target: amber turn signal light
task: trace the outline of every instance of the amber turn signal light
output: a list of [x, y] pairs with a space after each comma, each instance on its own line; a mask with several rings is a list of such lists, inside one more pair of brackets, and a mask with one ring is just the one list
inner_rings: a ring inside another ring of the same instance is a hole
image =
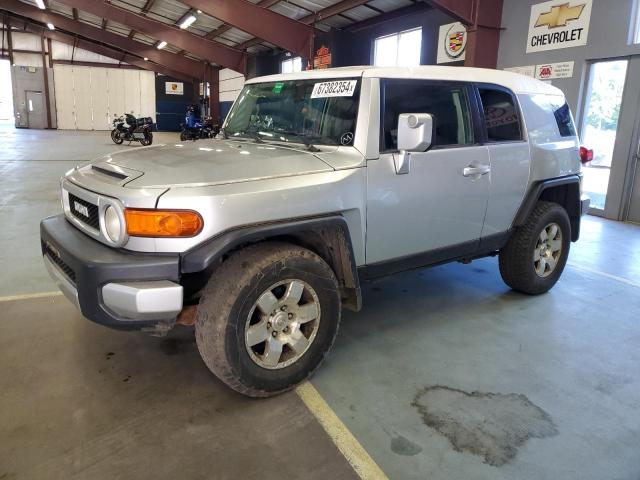
[[202, 218], [197, 212], [189, 210], [165, 210], [143, 209], [131, 209], [127, 208], [125, 211], [125, 217], [129, 236], [143, 237], [191, 237], [196, 235], [202, 230], [204, 223]]

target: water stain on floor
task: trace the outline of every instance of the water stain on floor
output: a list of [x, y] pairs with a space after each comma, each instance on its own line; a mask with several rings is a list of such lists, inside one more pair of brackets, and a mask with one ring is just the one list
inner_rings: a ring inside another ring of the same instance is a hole
[[459, 452], [467, 452], [484, 457], [484, 463], [494, 466], [501, 466], [514, 459], [519, 448], [526, 443], [529, 438], [543, 438], [556, 435], [558, 431], [551, 417], [543, 410], [531, 402], [525, 395], [513, 393], [508, 394], [477, 392], [468, 392], [444, 386], [430, 386], [418, 391], [412, 404], [422, 417], [424, 424], [434, 429], [447, 438], [454, 449]]
[[390, 446], [392, 451], [398, 455], [407, 456], [413, 456], [418, 454], [423, 451], [420, 446], [406, 438], [402, 436], [392, 437]]

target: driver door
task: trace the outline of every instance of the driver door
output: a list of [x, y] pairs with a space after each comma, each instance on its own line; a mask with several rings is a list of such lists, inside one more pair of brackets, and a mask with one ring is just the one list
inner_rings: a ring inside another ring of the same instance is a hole
[[[367, 163], [367, 226], [366, 259], [367, 265], [401, 259], [407, 263], [426, 264], [473, 253], [478, 245], [488, 201], [490, 181], [490, 162], [488, 149], [479, 143], [478, 122], [472, 121], [475, 98], [472, 86], [418, 80], [389, 79], [381, 81], [381, 153], [379, 158]], [[397, 134], [398, 116], [402, 113], [430, 113], [434, 120], [434, 134], [431, 147], [425, 152], [412, 152], [409, 171], [405, 174], [397, 174], [394, 159], [397, 154]]]

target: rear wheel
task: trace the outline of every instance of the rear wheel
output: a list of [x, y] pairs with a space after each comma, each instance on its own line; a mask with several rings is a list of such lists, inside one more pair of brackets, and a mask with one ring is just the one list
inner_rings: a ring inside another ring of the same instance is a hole
[[544, 293], [553, 287], [560, 277], [566, 264], [570, 247], [571, 228], [568, 214], [563, 207], [555, 203], [547, 202], [539, 202], [530, 215], [525, 224], [517, 229], [505, 247], [500, 251], [499, 262], [501, 275], [506, 284], [515, 290], [525, 293], [534, 295]]
[[337, 280], [331, 268], [318, 256], [309, 250], [286, 243], [270, 242], [248, 247], [232, 255], [211, 277], [198, 306], [196, 329], [196, 338], [199, 351], [208, 368], [220, 379], [235, 390], [249, 396], [262, 397], [274, 395], [290, 389], [310, 376], [321, 363], [334, 341], [340, 321], [341, 305]]
[[119, 145], [123, 143], [123, 139], [121, 138], [120, 133], [117, 129], [113, 129], [111, 132], [111, 138], [114, 143]]

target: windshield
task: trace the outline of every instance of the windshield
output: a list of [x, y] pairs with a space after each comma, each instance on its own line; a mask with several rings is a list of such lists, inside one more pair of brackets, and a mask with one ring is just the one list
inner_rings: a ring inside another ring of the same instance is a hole
[[334, 80], [316, 79], [313, 80], [295, 80], [245, 85], [227, 118], [225, 126], [225, 134], [230, 137], [250, 137], [260, 141], [270, 140], [320, 145], [353, 145], [358, 108], [359, 90], [359, 79], [338, 79]]

